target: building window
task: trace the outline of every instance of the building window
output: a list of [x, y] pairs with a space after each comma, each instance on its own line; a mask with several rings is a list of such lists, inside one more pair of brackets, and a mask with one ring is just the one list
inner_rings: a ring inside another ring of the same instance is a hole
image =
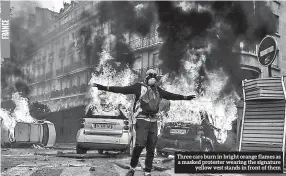
[[65, 60], [61, 59], [61, 63], [60, 68], [62, 69], [64, 66], [64, 61]]
[[37, 88], [36, 95], [40, 95], [40, 89], [38, 85], [37, 87], [36, 90]]
[[60, 90], [64, 89], [63, 88], [63, 84], [62, 86], [63, 82], [62, 84], [62, 78], [60, 81]]
[[46, 83], [46, 87], [47, 93], [51, 92], [51, 81], [49, 81]]
[[279, 22], [280, 20], [278, 15], [275, 15], [276, 19], [276, 23], [277, 31], [276, 31], [279, 35], [279, 25], [280, 23]]
[[75, 40], [75, 33], [73, 31], [72, 36], [72, 40]]
[[43, 73], [44, 74], [46, 74], [46, 71], [45, 64], [42, 65]]
[[133, 67], [135, 70], [143, 68], [143, 63], [142, 56], [140, 55], [136, 57], [135, 60]]
[[94, 10], [97, 10], [98, 4], [98, 2], [97, 1], [93, 1]]
[[53, 81], [52, 84], [52, 89], [54, 92], [55, 88], [55, 81]]
[[51, 62], [50, 65], [50, 72], [54, 71], [53, 70], [53, 62]]
[[154, 66], [158, 66], [160, 64], [159, 55], [158, 53], [154, 54], [153, 55]]
[[38, 66], [36, 70], [37, 70], [37, 76], [41, 75], [40, 70], [40, 68]]
[[77, 86], [80, 86], [80, 75], [78, 75], [77, 78]]
[[69, 88], [73, 87], [72, 86], [72, 78], [70, 76], [69, 81]]
[[74, 14], [75, 19], [78, 19], [78, 10], [76, 10]]

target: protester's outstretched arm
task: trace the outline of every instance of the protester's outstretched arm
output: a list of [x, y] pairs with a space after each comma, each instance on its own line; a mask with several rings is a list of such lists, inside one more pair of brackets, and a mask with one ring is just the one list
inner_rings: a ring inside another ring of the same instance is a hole
[[191, 100], [195, 98], [197, 97], [195, 95], [185, 96], [179, 94], [175, 94], [164, 90], [160, 88], [158, 88], [159, 92], [162, 97], [163, 98], [167, 100]]
[[99, 88], [97, 89], [99, 90], [109, 91], [109, 92], [125, 94], [138, 94], [138, 92], [142, 91], [140, 90], [141, 88], [139, 84], [135, 84], [128, 86], [118, 87], [120, 86], [105, 86], [98, 84], [95, 83], [91, 86]]

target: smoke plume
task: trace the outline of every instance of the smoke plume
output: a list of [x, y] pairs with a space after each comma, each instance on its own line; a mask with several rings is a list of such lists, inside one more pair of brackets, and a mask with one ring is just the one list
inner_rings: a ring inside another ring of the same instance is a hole
[[[33, 1], [25, 2], [20, 1], [18, 2], [11, 2], [11, 25], [10, 29], [11, 35], [11, 58], [4, 58], [1, 73], [2, 71], [1, 82], [1, 88], [6, 89], [11, 92], [5, 92], [10, 94], [11, 93], [17, 91], [24, 93], [25, 96], [30, 93], [27, 83], [30, 79], [27, 74], [23, 71], [23, 66], [30, 61], [32, 57], [30, 54], [32, 49], [36, 46], [36, 42], [40, 38], [36, 38], [34, 34], [29, 30], [29, 22], [28, 18], [30, 14], [35, 14], [35, 7], [40, 5]], [[16, 77], [17, 81], [11, 85], [7, 79], [12, 76]]]
[[[156, 8], [154, 3], [144, 2], [132, 2], [126, 1], [122, 2], [110, 1], [103, 1], [99, 2], [97, 15], [95, 16], [85, 12], [83, 17], [93, 19], [98, 17], [98, 22], [96, 19], [91, 25], [83, 27], [79, 35], [85, 37], [84, 49], [84, 53], [86, 57], [96, 61], [93, 62], [99, 63], [100, 54], [103, 48], [109, 50], [113, 58], [117, 61], [121, 63], [120, 65], [115, 65], [111, 63], [117, 71], [121, 71], [134, 64], [135, 60], [133, 51], [129, 46], [126, 41], [126, 34], [136, 34], [142, 37], [147, 36], [150, 32], [151, 26], [154, 21], [156, 14]], [[111, 31], [108, 38], [104, 35], [97, 35], [94, 40], [91, 34], [92, 28], [102, 25], [106, 25], [106, 24], [110, 25]], [[99, 39], [100, 37], [100, 42], [95, 42], [95, 39]]]
[[[185, 73], [184, 62], [192, 53], [196, 55], [195, 59], [199, 61], [202, 55], [206, 56], [203, 65], [202, 63], [195, 78], [196, 92], [199, 94], [203, 94], [205, 90], [205, 86], [208, 85], [209, 79], [207, 73], [215, 70], [222, 69], [228, 77], [228, 81], [220, 92], [220, 97], [226, 96], [234, 90], [241, 94], [240, 88], [241, 78], [252, 78], [253, 75], [241, 69], [240, 64], [240, 55], [233, 50], [240, 50], [238, 43], [242, 41], [246, 44], [245, 48], [250, 48], [253, 44], [257, 44], [264, 37], [268, 34], [274, 34], [276, 31], [276, 19], [270, 8], [265, 1], [252, 2], [248, 1], [208, 1], [174, 2], [167, 1], [151, 2], [109, 2], [105, 1], [99, 3], [98, 14], [99, 22], [93, 26], [110, 22], [111, 33], [112, 39], [103, 38], [102, 43], [98, 44], [97, 47], [90, 45], [91, 51], [95, 48], [100, 48], [96, 53], [100, 53], [106, 40], [112, 41], [112, 46], [109, 46], [113, 58], [122, 64], [113, 66], [119, 70], [123, 70], [125, 66], [129, 66], [133, 64], [135, 60], [132, 51], [125, 40], [127, 33], [132, 34], [136, 34], [142, 37], [146, 37], [150, 33], [151, 25], [155, 23], [159, 23], [158, 31], [159, 35], [163, 40], [163, 44], [160, 48], [159, 58], [162, 62], [163, 73], [170, 73], [169, 76], [174, 78]], [[88, 31], [81, 33], [88, 38], [91, 38]], [[85, 54], [90, 55], [90, 51]]]
[[[268, 34], [274, 34], [276, 31], [275, 17], [266, 3], [261, 1], [257, 2], [246, 2], [242, 1], [232, 2], [221, 1], [217, 2], [186, 2], [183, 7], [173, 2], [156, 2], [160, 25], [158, 31], [160, 36], [164, 39], [164, 43], [160, 51], [160, 58], [163, 62], [163, 68], [165, 72], [170, 72], [176, 75], [182, 72], [184, 59], [187, 50], [198, 49], [198, 48], [205, 49], [211, 44], [211, 52], [205, 52], [206, 56], [206, 60], [199, 72], [197, 79], [197, 93], [203, 92], [203, 86], [208, 80], [205, 70], [210, 71], [216, 70], [222, 68], [229, 78], [228, 82], [221, 92], [221, 96], [225, 96], [238, 87], [241, 81], [241, 77], [248, 78], [252, 76], [245, 73], [240, 66], [240, 56], [232, 51], [239, 41], [244, 41], [249, 45], [258, 43], [264, 37]], [[188, 8], [184, 8], [188, 3]]]

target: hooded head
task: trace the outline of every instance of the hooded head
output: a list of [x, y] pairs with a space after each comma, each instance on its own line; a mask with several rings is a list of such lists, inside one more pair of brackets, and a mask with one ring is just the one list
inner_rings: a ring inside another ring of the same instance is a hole
[[154, 69], [150, 69], [146, 72], [145, 83], [150, 86], [154, 86], [157, 82], [158, 80], [157, 73]]

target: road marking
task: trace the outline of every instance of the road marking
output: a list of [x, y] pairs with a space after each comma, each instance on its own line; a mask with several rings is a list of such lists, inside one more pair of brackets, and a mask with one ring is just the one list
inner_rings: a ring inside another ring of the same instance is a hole
[[65, 168], [61, 174], [60, 176], [90, 176], [90, 170], [89, 172], [90, 167], [67, 167], [69, 168]]

